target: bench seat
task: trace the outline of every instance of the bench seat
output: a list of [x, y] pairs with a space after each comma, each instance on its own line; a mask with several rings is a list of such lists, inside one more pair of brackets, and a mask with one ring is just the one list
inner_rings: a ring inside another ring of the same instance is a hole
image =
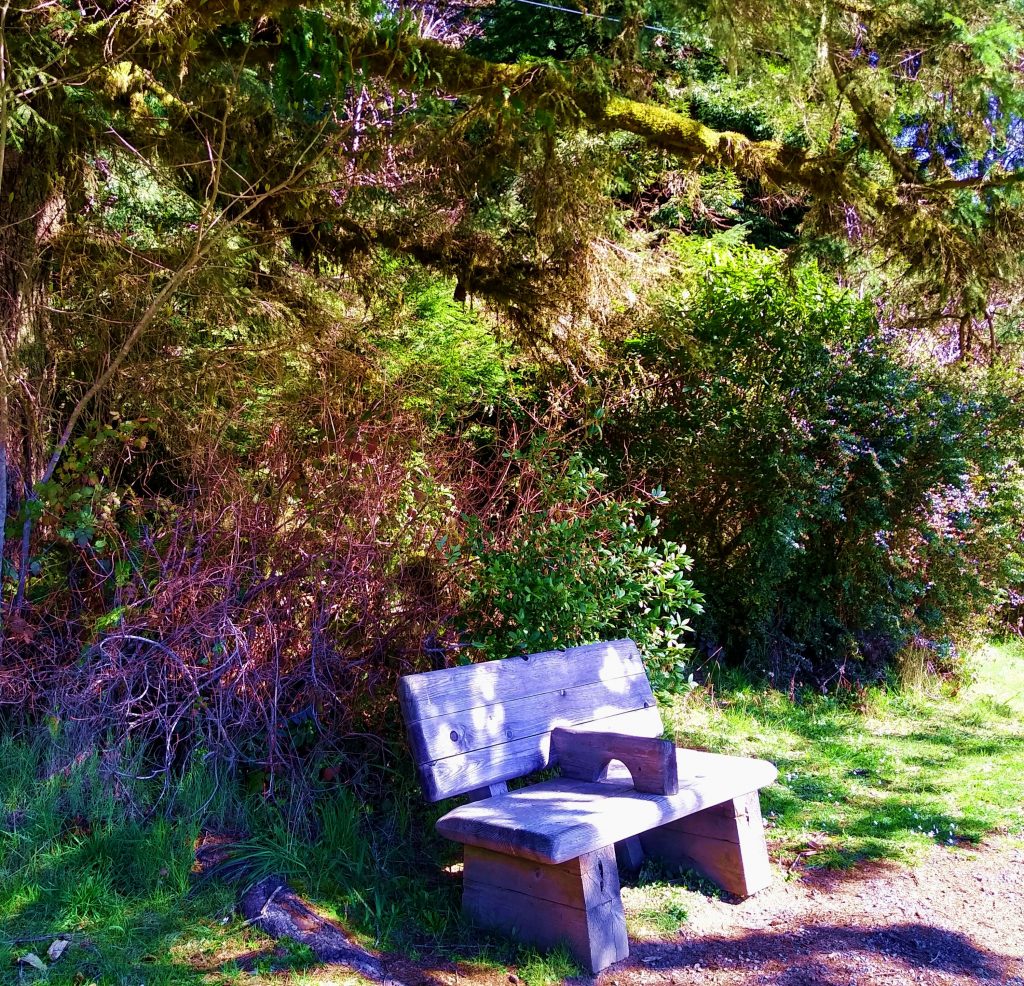
[[446, 839], [546, 864], [559, 864], [743, 796], [775, 781], [777, 769], [767, 761], [682, 749], [676, 752], [680, 787], [674, 796], [635, 792], [627, 771], [613, 767], [605, 781], [593, 782], [557, 778], [458, 807], [437, 821], [437, 830]]

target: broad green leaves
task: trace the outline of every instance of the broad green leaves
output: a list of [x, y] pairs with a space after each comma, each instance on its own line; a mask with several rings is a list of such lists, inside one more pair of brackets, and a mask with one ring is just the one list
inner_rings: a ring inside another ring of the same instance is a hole
[[616, 429], [604, 432], [611, 443], [621, 439], [633, 464], [666, 481], [670, 505], [665, 513], [667, 534], [692, 546], [696, 558], [695, 579], [708, 598], [708, 616], [699, 622], [702, 633], [734, 659], [746, 658], [761, 670], [800, 675], [894, 652], [915, 633], [931, 639], [956, 638], [970, 626], [970, 615], [993, 603], [1007, 574], [1000, 548], [1012, 507], [992, 491], [1016, 453], [1019, 416], [991, 378], [960, 379], [957, 374], [912, 364], [898, 342], [880, 333], [870, 306], [839, 290], [813, 266], [789, 266], [778, 253], [733, 248], [686, 254], [678, 288], [668, 291], [659, 320], [626, 347], [645, 386], [624, 397]]

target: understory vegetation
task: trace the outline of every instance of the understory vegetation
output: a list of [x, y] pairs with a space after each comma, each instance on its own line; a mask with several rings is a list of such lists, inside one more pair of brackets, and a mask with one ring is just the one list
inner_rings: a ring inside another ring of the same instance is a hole
[[[556, 964], [466, 931], [457, 915], [453, 847], [440, 843], [413, 784], [395, 689], [403, 674], [622, 637], [635, 639], [680, 742], [765, 755], [783, 774], [765, 799], [777, 853], [839, 865], [1019, 827], [1014, 706], [982, 693], [987, 667], [1020, 677], [1013, 645], [976, 659], [985, 642], [1024, 634], [1024, 85], [1024, 14], [1014, 2], [754, 4], [616, 1], [580, 10], [521, 1], [175, 0], [174, 4], [11, 4], [0, 9], [0, 789], [0, 976], [36, 935], [72, 934], [74, 959], [50, 972], [50, 982], [198, 982], [259, 942], [230, 913], [234, 892], [262, 873], [281, 872], [376, 948], [514, 962], [540, 982]], [[687, 910], [671, 874], [648, 872], [633, 909], [663, 931]], [[192, 874], [198, 839], [229, 845], [212, 878]]]
[[[485, 936], [463, 924], [459, 911], [458, 847], [435, 837], [408, 767], [396, 771], [391, 796], [371, 807], [357, 802], [346, 786], [325, 783], [311, 826], [302, 831], [286, 813], [255, 791], [215, 778], [200, 757], [184, 775], [168, 812], [153, 816], [161, 786], [153, 781], [111, 783], [99, 756], [63, 764], [45, 747], [7, 739], [0, 748], [0, 968], [63, 937], [72, 943], [47, 974], [47, 983], [134, 982], [180, 984], [279, 981], [325, 982], [312, 956], [300, 948], [275, 944], [233, 915], [237, 891], [270, 872], [283, 875], [324, 913], [338, 918], [369, 947], [417, 958], [426, 964], [449, 959], [515, 968], [527, 986], [540, 986], [575, 972], [570, 962]], [[1018, 768], [1024, 744], [1024, 652], [1017, 643], [988, 648], [976, 657], [976, 679], [956, 695], [949, 687], [901, 690], [896, 683], [835, 695], [806, 690], [791, 699], [728, 672], [718, 685], [697, 688], [677, 698], [665, 715], [677, 742], [720, 751], [771, 756], [779, 766], [780, 780], [761, 795], [777, 878], [797, 878], [806, 866], [846, 867], [865, 859], [909, 860], [929, 846], [969, 847], [995, 831], [1024, 839], [1024, 781]], [[648, 864], [622, 893], [633, 934], [665, 936], [684, 924], [698, 897], [715, 889], [692, 874], [667, 873]], [[196, 873], [196, 847], [221, 847], [203, 874]]]
[[791, 263], [782, 252], [712, 238], [694, 245], [679, 241], [661, 288], [582, 381], [530, 359], [419, 270], [390, 267], [392, 296], [355, 316], [310, 283], [304, 305], [327, 339], [283, 335], [272, 342], [194, 339], [196, 366], [220, 363], [216, 383], [113, 389], [105, 418], [84, 424], [54, 469], [8, 519], [9, 542], [27, 532], [25, 566], [12, 572], [0, 688], [8, 728], [51, 738], [71, 758], [101, 750], [110, 769], [161, 775], [169, 788], [199, 749], [222, 776], [265, 785], [269, 797], [286, 772], [343, 774], [371, 800], [383, 781], [363, 765], [397, 737], [394, 681], [409, 671], [628, 636], [638, 642], [656, 687], [669, 693], [690, 688], [708, 662], [745, 671], [790, 694], [808, 684], [830, 690], [875, 682], [906, 660], [922, 662], [927, 676], [961, 675], [960, 653], [991, 631], [1012, 626], [1020, 583], [1020, 406], [1004, 386], [1005, 370], [913, 360], [904, 341], [880, 328], [874, 302], [855, 298], [814, 263]]

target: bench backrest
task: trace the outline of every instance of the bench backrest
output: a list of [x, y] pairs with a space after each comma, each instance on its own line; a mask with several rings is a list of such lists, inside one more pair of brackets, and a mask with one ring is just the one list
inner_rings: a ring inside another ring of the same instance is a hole
[[661, 736], [664, 727], [640, 656], [632, 640], [620, 640], [422, 673], [399, 679], [399, 694], [410, 744], [426, 798], [434, 802], [529, 774], [548, 765], [551, 730], [557, 726], [597, 729], [642, 736]]

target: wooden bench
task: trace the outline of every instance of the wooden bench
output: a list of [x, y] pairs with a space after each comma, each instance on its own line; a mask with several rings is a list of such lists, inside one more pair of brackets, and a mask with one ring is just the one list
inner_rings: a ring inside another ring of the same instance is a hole
[[[660, 740], [664, 728], [642, 661], [632, 641], [623, 640], [406, 676], [399, 683], [399, 695], [421, 784], [428, 801], [469, 794], [471, 801], [445, 814], [436, 825], [441, 835], [465, 845], [463, 909], [475, 923], [545, 948], [565, 941], [576, 960], [593, 974], [629, 954], [620, 890], [617, 857], [638, 866], [644, 852], [697, 870], [731, 893], [744, 898], [769, 884], [770, 874], [757, 791], [775, 779], [776, 769], [765, 761], [680, 749]], [[508, 792], [506, 782], [558, 763], [563, 775]]]

